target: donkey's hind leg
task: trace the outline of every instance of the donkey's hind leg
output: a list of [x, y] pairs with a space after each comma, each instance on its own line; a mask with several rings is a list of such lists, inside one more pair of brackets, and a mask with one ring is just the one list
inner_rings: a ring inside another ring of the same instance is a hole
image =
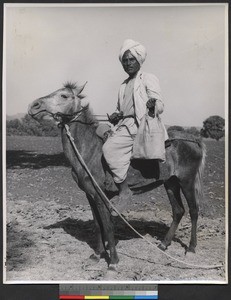
[[197, 225], [199, 208], [198, 203], [196, 196], [195, 184], [195, 180], [188, 180], [190, 181], [185, 181], [181, 182], [181, 185], [182, 191], [185, 197], [189, 207], [189, 211], [191, 219], [192, 228], [191, 229], [191, 237], [189, 246], [187, 250], [187, 252], [191, 252], [195, 253], [195, 249], [197, 244]]
[[165, 237], [163, 242], [160, 244], [159, 248], [162, 250], [166, 250], [169, 245], [170, 245], [175, 233], [178, 226], [185, 212], [180, 193], [180, 185], [177, 177], [175, 176], [171, 176], [164, 184], [166, 190], [172, 207], [173, 216], [173, 220], [171, 224], [170, 228]]

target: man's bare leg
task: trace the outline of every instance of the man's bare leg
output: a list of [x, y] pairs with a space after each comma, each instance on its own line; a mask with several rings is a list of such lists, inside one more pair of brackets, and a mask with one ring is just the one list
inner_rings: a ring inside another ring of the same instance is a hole
[[[115, 206], [116, 206], [116, 209], [122, 214], [126, 209], [130, 202], [131, 204], [132, 200], [132, 192], [129, 187], [127, 179], [124, 180], [124, 181], [120, 183], [116, 183], [117, 188], [118, 186], [119, 192], [119, 197], [118, 201]], [[117, 216], [117, 214], [114, 210], [112, 213], [113, 216]]]

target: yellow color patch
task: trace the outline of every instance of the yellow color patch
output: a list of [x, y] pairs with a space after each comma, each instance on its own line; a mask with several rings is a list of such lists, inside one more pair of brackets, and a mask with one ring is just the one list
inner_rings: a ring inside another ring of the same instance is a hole
[[102, 296], [85, 296], [84, 299], [95, 299], [93, 300], [100, 299], [109, 299], [109, 296], [105, 296], [101, 295]]

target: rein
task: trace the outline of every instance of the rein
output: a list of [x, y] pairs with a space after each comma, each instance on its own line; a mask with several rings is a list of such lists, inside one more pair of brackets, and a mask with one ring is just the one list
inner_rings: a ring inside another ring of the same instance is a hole
[[[31, 115], [32, 119], [33, 118], [37, 115], [44, 112], [49, 115], [52, 116], [55, 121], [58, 122], [58, 127], [62, 127], [66, 124], [68, 124], [79, 121], [80, 122], [78, 119], [82, 114], [82, 113], [88, 109], [88, 106], [84, 106], [86, 107], [80, 107], [82, 108], [78, 111], [72, 114], [65, 114], [60, 112], [54, 113], [52, 113], [44, 109], [35, 114]], [[88, 123], [82, 122], [82, 123], [90, 125], [94, 123], [95, 122]]]
[[88, 106], [84, 106], [86, 107], [83, 107], [78, 111], [72, 114], [66, 114], [58, 112], [59, 113], [52, 114], [51, 112], [51, 114], [54, 119], [54, 120], [58, 122], [58, 127], [63, 127], [67, 124], [69, 124], [75, 122], [79, 122], [87, 125], [91, 125], [95, 123], [94, 121], [90, 122], [89, 123], [78, 120], [78, 119], [82, 114], [84, 111], [88, 110]]
[[71, 134], [70, 129], [68, 124], [64, 124], [64, 127], [67, 135], [73, 148], [76, 155], [79, 161], [90, 178], [92, 182], [94, 187], [101, 197], [101, 199], [111, 207], [133, 232], [134, 232], [141, 238], [146, 241], [146, 242], [157, 250], [158, 250], [169, 258], [177, 262], [185, 265], [191, 267], [195, 268], [210, 269], [219, 268], [223, 266], [222, 264], [220, 265], [212, 265], [208, 266], [204, 265], [196, 265], [177, 259], [163, 251], [158, 246], [154, 244], [149, 240], [143, 236], [134, 228], [132, 226], [122, 215], [110, 201], [98, 184], [95, 179], [91, 173], [75, 144], [74, 139]]

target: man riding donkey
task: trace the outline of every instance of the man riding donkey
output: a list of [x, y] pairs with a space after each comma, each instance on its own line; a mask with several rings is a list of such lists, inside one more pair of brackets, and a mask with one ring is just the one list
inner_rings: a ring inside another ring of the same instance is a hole
[[[119, 199], [116, 208], [121, 214], [132, 200], [132, 193], [128, 185], [127, 174], [131, 159], [136, 157], [134, 154], [134, 146], [135, 140], [138, 134], [144, 134], [138, 130], [142, 130], [147, 124], [139, 128], [143, 119], [146, 124], [147, 118], [152, 119], [157, 118], [159, 123], [161, 122], [159, 115], [163, 112], [164, 108], [158, 78], [152, 74], [146, 73], [140, 70], [142, 65], [146, 58], [147, 53], [145, 47], [138, 42], [129, 39], [124, 41], [120, 51], [119, 58], [124, 70], [129, 76], [120, 87], [118, 99], [117, 110], [109, 118], [110, 122], [114, 125], [112, 132], [103, 146], [103, 153], [106, 160], [112, 173], [114, 181], [119, 190]], [[164, 142], [167, 138], [167, 133], [162, 123], [162, 137], [159, 141], [158, 138], [155, 147], [160, 147], [162, 153], [158, 153], [158, 157], [151, 157], [155, 159], [165, 160], [165, 155]], [[158, 144], [162, 143], [161, 148]], [[148, 157], [141, 157], [147, 159]]]

